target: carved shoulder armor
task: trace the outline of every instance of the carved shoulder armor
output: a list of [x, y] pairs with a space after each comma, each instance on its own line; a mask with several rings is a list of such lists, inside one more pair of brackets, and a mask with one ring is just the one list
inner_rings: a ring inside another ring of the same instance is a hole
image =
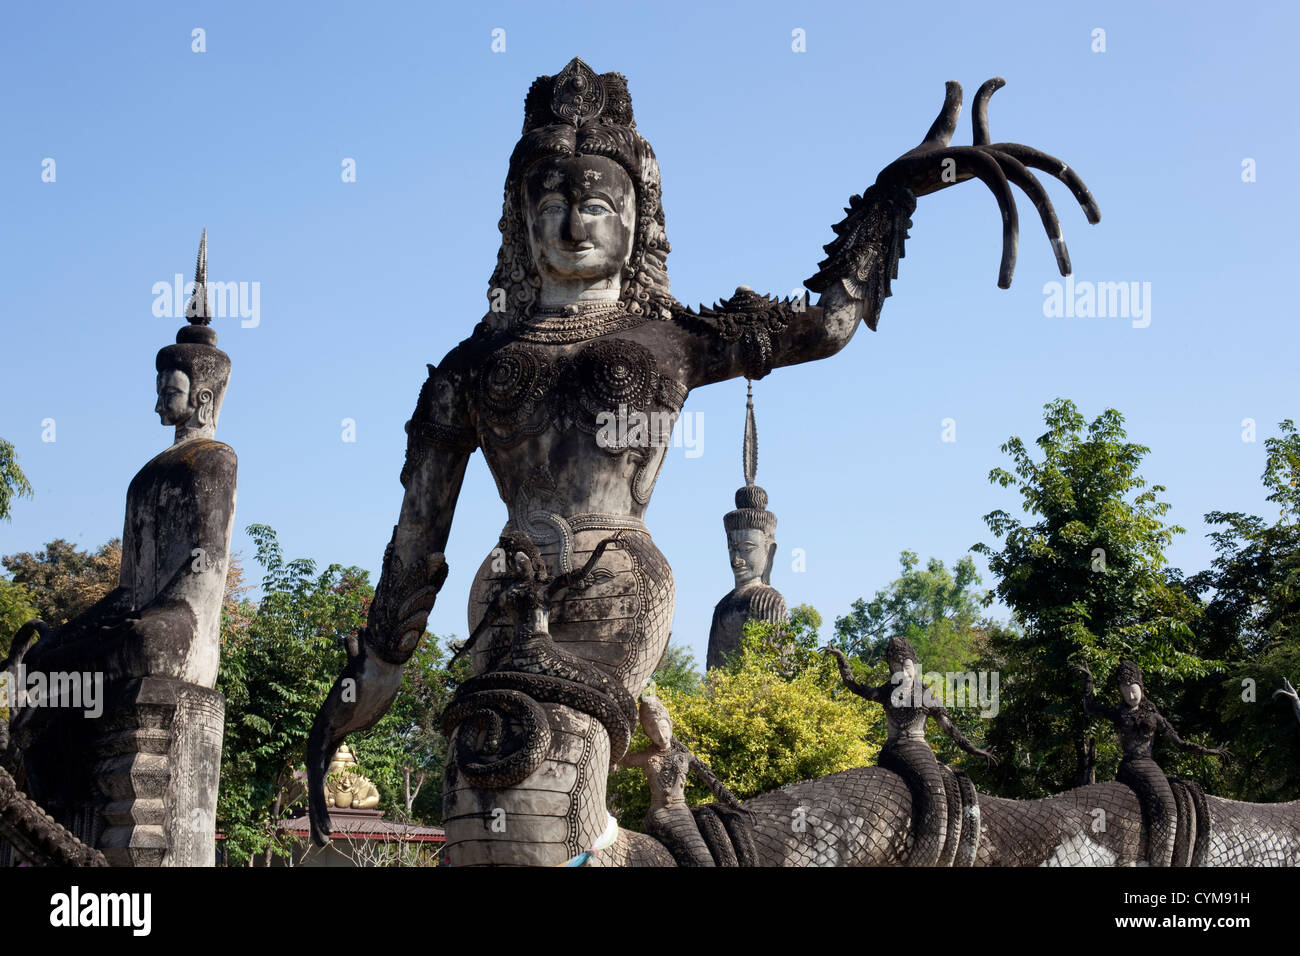
[[759, 294], [745, 287], [739, 287], [731, 298], [720, 300], [712, 308], [701, 305], [698, 311], [681, 306], [674, 315], [675, 322], [693, 333], [713, 338], [724, 343], [739, 343], [746, 377], [761, 380], [773, 367], [774, 341], [787, 327], [795, 314], [808, 309], [806, 298], [780, 299]]
[[401, 475], [402, 484], [406, 485], [419, 457], [430, 447], [442, 448], [461, 455], [470, 455], [479, 445], [470, 405], [472, 364], [469, 360], [469, 342], [462, 342], [438, 366], [428, 365], [428, 376], [421, 389], [414, 414], [405, 427], [408, 437], [406, 460]]

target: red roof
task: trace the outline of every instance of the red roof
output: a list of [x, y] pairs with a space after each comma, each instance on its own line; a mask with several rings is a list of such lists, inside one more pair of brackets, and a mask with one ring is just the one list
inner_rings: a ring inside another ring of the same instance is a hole
[[[445, 842], [445, 831], [441, 828], [417, 824], [410, 824], [382, 819], [383, 811], [344, 809], [335, 809], [330, 811], [330, 838], [370, 839], [386, 842], [404, 841], [409, 842]], [[310, 818], [305, 814], [282, 822], [279, 829], [305, 837], [310, 833]]]

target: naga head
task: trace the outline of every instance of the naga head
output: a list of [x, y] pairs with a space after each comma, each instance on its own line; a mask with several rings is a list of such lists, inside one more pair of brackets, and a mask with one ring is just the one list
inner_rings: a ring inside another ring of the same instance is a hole
[[669, 246], [665, 235], [658, 164], [650, 145], [636, 129], [626, 78], [616, 73], [597, 74], [577, 57], [559, 75], [537, 77], [526, 98], [523, 134], [512, 154], [504, 190], [503, 213], [499, 225], [503, 239], [488, 293], [493, 306], [485, 320], [489, 325], [512, 324], [528, 316], [533, 306], [553, 288], [557, 296], [571, 282], [597, 283], [630, 313], [666, 317], [672, 305], [665, 264]]
[[200, 244], [196, 269], [194, 294], [186, 308], [188, 323], [178, 331], [175, 344], [162, 348], [156, 355], [156, 385], [158, 398], [155, 409], [163, 425], [190, 429], [210, 437], [215, 431], [221, 405], [229, 379], [231, 363], [228, 355], [216, 347], [217, 334], [210, 326], [211, 317], [206, 294], [206, 230]]

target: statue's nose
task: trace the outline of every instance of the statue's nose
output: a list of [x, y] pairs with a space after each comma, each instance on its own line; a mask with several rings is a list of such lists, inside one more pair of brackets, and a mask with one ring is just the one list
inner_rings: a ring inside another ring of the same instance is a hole
[[578, 243], [586, 241], [588, 237], [579, 210], [579, 203], [574, 203], [570, 206], [563, 233], [563, 238], [567, 241]]

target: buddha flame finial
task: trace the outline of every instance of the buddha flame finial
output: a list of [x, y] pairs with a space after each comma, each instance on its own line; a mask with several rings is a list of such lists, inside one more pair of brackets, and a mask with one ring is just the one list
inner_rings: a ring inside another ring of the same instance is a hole
[[207, 271], [206, 227], [202, 232], [199, 248], [196, 259], [195, 276], [195, 289], [186, 307], [186, 317], [191, 324], [200, 325], [209, 325], [211, 320], [206, 291]]
[[752, 380], [747, 379], [747, 395], [746, 420], [743, 443], [743, 467], [746, 486], [751, 486], [755, 484], [756, 479], [758, 448], [757, 441], [756, 422], [754, 412], [752, 390]]

